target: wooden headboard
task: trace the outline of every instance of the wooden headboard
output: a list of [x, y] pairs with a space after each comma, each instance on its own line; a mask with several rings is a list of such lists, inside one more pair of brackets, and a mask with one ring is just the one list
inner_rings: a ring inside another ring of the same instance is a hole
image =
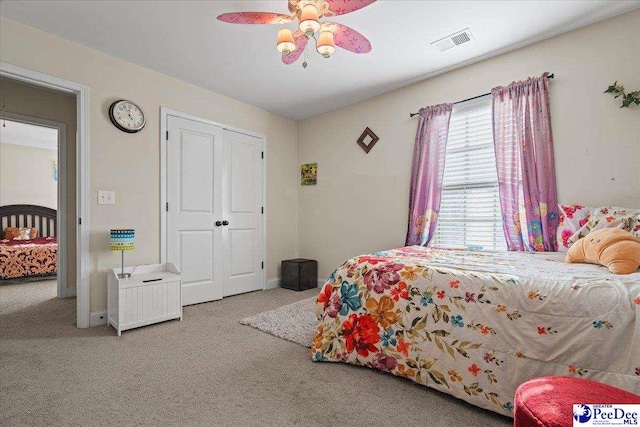
[[57, 234], [57, 210], [46, 207], [34, 205], [27, 205], [22, 204], [18, 205], [12, 205], [0, 206], [0, 219], [1, 231], [7, 227], [32, 228], [37, 228], [39, 237], [55, 237]]

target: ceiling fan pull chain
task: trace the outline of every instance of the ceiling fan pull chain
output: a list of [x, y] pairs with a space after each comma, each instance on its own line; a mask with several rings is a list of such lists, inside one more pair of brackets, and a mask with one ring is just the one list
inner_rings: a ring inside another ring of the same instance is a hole
[[303, 68], [305, 68], [306, 70], [308, 63], [307, 64], [308, 55], [308, 42], [304, 50], [304, 57]]

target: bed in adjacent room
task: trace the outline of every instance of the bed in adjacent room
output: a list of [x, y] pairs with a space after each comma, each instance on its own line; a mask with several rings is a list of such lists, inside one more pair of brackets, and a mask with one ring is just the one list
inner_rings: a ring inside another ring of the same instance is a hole
[[0, 280], [41, 277], [46, 278], [55, 277], [57, 273], [57, 214], [55, 209], [33, 205], [9, 205], [0, 207], [0, 223], [3, 233], [0, 242]]
[[616, 276], [603, 267], [583, 264], [564, 264], [564, 253], [481, 252], [424, 248], [420, 246], [412, 246], [351, 258], [335, 271], [321, 290], [315, 311], [320, 321], [311, 352], [315, 361], [345, 362], [379, 369], [450, 394], [475, 405], [510, 416], [516, 387], [531, 378], [552, 375], [584, 377], [640, 394], [640, 272]]

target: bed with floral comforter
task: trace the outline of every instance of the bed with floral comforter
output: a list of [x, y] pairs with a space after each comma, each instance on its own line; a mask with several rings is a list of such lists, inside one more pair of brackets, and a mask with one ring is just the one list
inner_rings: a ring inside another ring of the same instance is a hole
[[334, 272], [321, 290], [315, 308], [319, 323], [312, 349], [312, 360], [350, 363], [379, 369], [450, 394], [477, 406], [510, 416], [516, 387], [531, 378], [552, 375], [584, 377], [616, 386], [640, 395], [640, 272], [625, 276], [613, 275], [604, 267], [582, 264], [564, 264], [562, 253], [530, 254], [511, 252], [497, 253], [431, 249], [413, 246], [351, 258]]
[[0, 279], [12, 279], [24, 277], [41, 276], [54, 276], [57, 272], [57, 248], [58, 246], [56, 237], [44, 237], [25, 241], [5, 240], [0, 241]]

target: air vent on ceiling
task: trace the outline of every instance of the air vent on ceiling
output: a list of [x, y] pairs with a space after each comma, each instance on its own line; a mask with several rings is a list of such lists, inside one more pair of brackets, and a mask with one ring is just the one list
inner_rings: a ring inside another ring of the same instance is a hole
[[463, 30], [450, 35], [446, 37], [431, 43], [434, 47], [440, 51], [444, 51], [459, 45], [473, 40], [473, 36], [469, 29], [467, 28]]

